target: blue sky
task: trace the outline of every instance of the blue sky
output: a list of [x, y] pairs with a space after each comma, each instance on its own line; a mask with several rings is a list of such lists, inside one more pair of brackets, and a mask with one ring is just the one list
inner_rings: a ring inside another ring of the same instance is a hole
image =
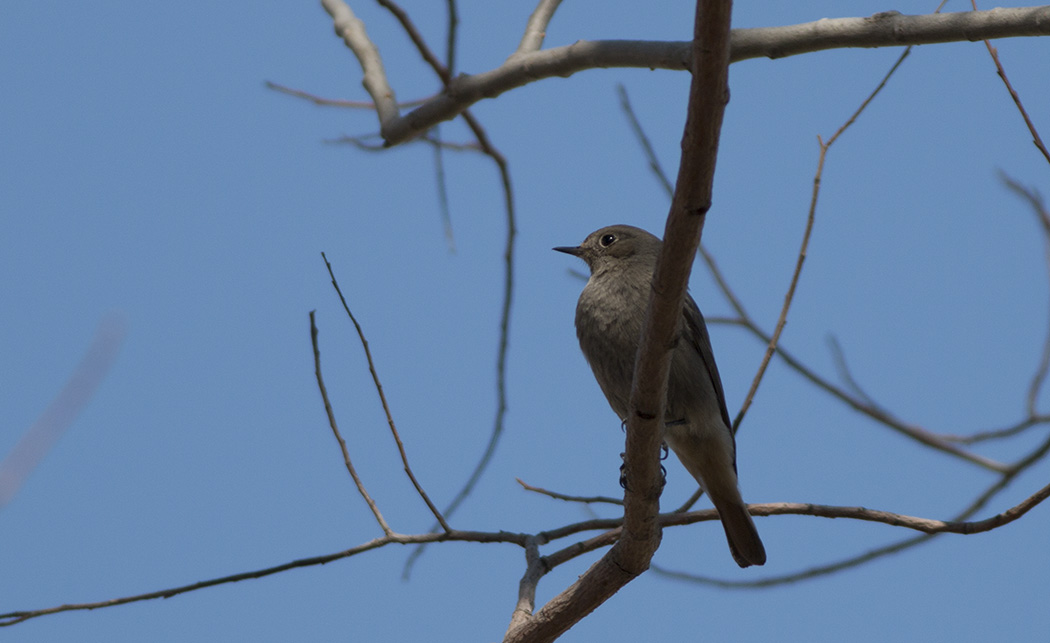
[[[90, 6], [8, 2], [0, 11], [0, 147], [0, 328], [0, 455], [8, 453], [63, 386], [106, 319], [127, 330], [111, 371], [80, 415], [0, 513], [0, 613], [132, 595], [346, 549], [381, 534], [343, 468], [313, 377], [307, 312], [316, 309], [327, 388], [357, 469], [396, 531], [428, 530], [431, 518], [403, 474], [357, 340], [331, 287], [319, 252], [325, 251], [366, 334], [415, 473], [437, 503], [445, 505], [465, 481], [492, 429], [505, 219], [497, 173], [487, 158], [465, 153], [445, 156], [456, 253], [445, 243], [430, 148], [413, 144], [375, 155], [323, 141], [377, 130], [372, 113], [319, 107], [264, 89], [267, 80], [336, 98], [364, 99], [359, 70], [318, 3], [109, 3]], [[938, 432], [963, 434], [1018, 422], [1048, 326], [1046, 243], [1029, 208], [999, 183], [999, 169], [1047, 194], [1049, 174], [980, 42], [917, 47], [884, 92], [829, 153], [812, 243], [782, 344], [829, 380], [838, 381], [827, 338], [834, 335], [867, 393], [903, 419]], [[509, 353], [506, 431], [491, 467], [452, 523], [462, 529], [536, 531], [588, 518], [587, 510], [522, 491], [514, 479], [568, 493], [617, 495], [622, 434], [576, 345], [572, 322], [582, 263], [549, 251], [614, 222], [661, 231], [668, 206], [619, 109], [615, 86], [623, 82], [664, 166], [674, 176], [689, 77], [669, 71], [601, 70], [536, 83], [475, 106], [474, 111], [511, 165], [519, 227]], [[1039, 641], [1049, 627], [1050, 511], [1040, 506], [1020, 521], [986, 535], [944, 537], [835, 576], [765, 590], [725, 591], [646, 575], [628, 586], [561, 640], [982, 640]], [[400, 576], [409, 548], [390, 547], [347, 560], [157, 601], [39, 618], [1, 632], [18, 641], [349, 640], [499, 640], [511, 615], [524, 558], [513, 545], [446, 544], [428, 549], [407, 583]], [[900, 51], [857, 49], [734, 64], [712, 209], [702, 237], [754, 319], [772, 329], [801, 239], [818, 151], [816, 136], [833, 134], [890, 67]], [[901, 437], [844, 407], [774, 360], [737, 440], [745, 499], [856, 505], [933, 518], [952, 517], [995, 480], [991, 474]], [[736, 569], [718, 527], [709, 523], [666, 530], [656, 564], [737, 581], [785, 575], [912, 535], [884, 525], [804, 517], [758, 518], [770, 559], [764, 569]], [[686, 40], [691, 35], [691, 3], [624, 4], [565, 3], [548, 29], [548, 47], [597, 38]], [[474, 73], [495, 67], [516, 47], [531, 5], [462, 2], [459, 70]], [[373, 4], [356, 2], [401, 100], [430, 95], [438, 86], [392, 18]], [[1003, 63], [1043, 136], [1050, 136], [1050, 40], [997, 41]], [[739, 408], [765, 348], [737, 327], [713, 326], [712, 337], [731, 411]], [[886, 10], [879, 3], [738, 3], [735, 27], [770, 26]], [[1045, 461], [1017, 478], [979, 517], [1010, 507], [1048, 482]], [[690, 289], [708, 317], [727, 316], [730, 309], [699, 262]], [[443, 41], [444, 3], [404, 4], [436, 49]], [[539, 599], [547, 600], [581, 574], [597, 554], [565, 564], [540, 582]], [[1046, 427], [979, 452], [1011, 462], [1045, 439]], [[674, 507], [693, 490], [685, 471], [671, 462], [664, 503]], [[449, 141], [469, 140], [462, 123], [442, 127]], [[902, 11], [919, 14], [933, 8], [910, 2]]]

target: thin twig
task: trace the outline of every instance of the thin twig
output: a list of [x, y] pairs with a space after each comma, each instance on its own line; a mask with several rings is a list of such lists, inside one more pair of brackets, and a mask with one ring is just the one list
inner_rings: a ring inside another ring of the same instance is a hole
[[[438, 195], [439, 207], [447, 245], [450, 252], [455, 253], [455, 241], [453, 231], [449, 201], [446, 175], [444, 163], [444, 148], [441, 144], [433, 146], [433, 154]], [[451, 75], [454, 71], [457, 36], [459, 19], [456, 0], [446, 0], [448, 18], [445, 65]], [[433, 131], [433, 138], [441, 142], [440, 126], [434, 126]]]
[[[799, 572], [751, 581], [733, 581], [690, 574], [686, 572], [672, 572], [663, 568], [653, 568], [656, 573], [701, 584], [733, 589], [751, 589], [778, 586], [827, 575], [864, 564], [885, 556], [908, 549], [923, 543], [934, 537], [932, 533], [924, 534], [874, 549], [859, 555], [828, 564], [821, 565]], [[979, 511], [1018, 476], [1043, 458], [1050, 450], [1050, 437], [1028, 455], [1010, 467], [996, 482], [991, 485], [968, 506], [946, 524], [961, 524]], [[1023, 509], [1027, 511], [1045, 498], [1046, 486], [1018, 505], [987, 520], [996, 521]], [[759, 516], [763, 505], [751, 505], [749, 509]]]
[[881, 408], [859, 384], [853, 376], [851, 371], [846, 361], [843, 350], [837, 339], [834, 335], [827, 336], [827, 342], [831, 351], [833, 360], [841, 378], [848, 388], [852, 391], [853, 395], [862, 400], [868, 405], [874, 408]]
[[[381, 140], [376, 134], [363, 136], [343, 136], [336, 138], [323, 140], [327, 144], [349, 144], [363, 151], [374, 152], [382, 152], [388, 150], [381, 142], [371, 144], [370, 140]], [[413, 141], [441, 147], [446, 150], [457, 152], [466, 152], [485, 153], [476, 142], [460, 143], [436, 139], [428, 134], [424, 134]]]
[[[560, 564], [593, 550], [611, 544], [619, 536], [622, 519], [603, 519], [587, 521], [532, 535], [504, 531], [490, 532], [453, 530], [445, 533], [403, 534], [391, 533], [340, 552], [295, 560], [271, 567], [219, 577], [191, 584], [130, 596], [89, 603], [69, 604], [37, 610], [25, 610], [0, 613], [0, 627], [13, 625], [33, 618], [61, 612], [98, 609], [159, 598], [166, 598], [219, 585], [260, 578], [297, 568], [321, 565], [393, 544], [445, 542], [505, 543], [524, 547], [528, 558], [530, 548], [548, 543], [555, 539], [589, 530], [603, 529], [608, 531], [537, 560], [537, 564], [546, 572]], [[951, 521], [938, 521], [857, 507], [841, 507], [800, 503], [749, 504], [749, 511], [756, 516], [791, 515], [808, 515], [861, 520], [933, 533], [973, 534], [997, 528], [1016, 520], [1050, 496], [1050, 484], [1017, 505], [991, 518], [970, 523], [962, 522], [977, 511], [1014, 478], [1040, 459], [1050, 447], [1048, 440], [981, 496], [957, 518]], [[685, 514], [660, 514], [656, 519], [664, 526], [681, 525], [718, 520], [717, 514], [713, 509]]]
[[[923, 535], [887, 545], [844, 560], [791, 574], [750, 581], [728, 581], [671, 570], [653, 565], [653, 569], [662, 575], [728, 588], [753, 588], [774, 586], [825, 575], [853, 567], [924, 542], [936, 534], [947, 533], [970, 535], [990, 531], [1015, 521], [1050, 497], [1050, 485], [1045, 486], [1018, 504], [992, 517], [978, 521], [966, 521], [1000, 491], [1018, 474], [1020, 469], [996, 482], [973, 503], [953, 519], [946, 521], [911, 516], [867, 508], [799, 503], [765, 503], [748, 505], [749, 512], [754, 516], [799, 515], [829, 518], [841, 518], [871, 522], [920, 531]], [[576, 543], [544, 557], [549, 567], [553, 568], [583, 554], [612, 544], [619, 537], [621, 522], [617, 519], [595, 519], [540, 533], [549, 542], [573, 533], [601, 529], [608, 531]], [[658, 520], [664, 528], [719, 520], [717, 511], [712, 509], [686, 513], [673, 512], [658, 515]], [[1044, 453], [1026, 459], [1025, 470], [1046, 453], [1041, 449]]]
[[[510, 315], [513, 298], [514, 266], [514, 255], [516, 235], [516, 214], [512, 187], [508, 164], [505, 158], [491, 142], [484, 128], [469, 110], [463, 110], [462, 117], [476, 138], [479, 149], [496, 163], [503, 188], [505, 212], [507, 223], [504, 254], [504, 285], [499, 328], [496, 374], [497, 405], [492, 432], [481, 457], [465, 484], [445, 509], [445, 515], [451, 516], [472, 491], [489, 465], [502, 436], [507, 408], [506, 385], [506, 368], [508, 351]], [[415, 45], [420, 54], [446, 86], [451, 80], [451, 75], [448, 68], [440, 62], [430, 49], [404, 9], [390, 0], [376, 0], [380, 5], [386, 8], [394, 15]], [[415, 549], [406, 561], [402, 576], [407, 579], [415, 562], [425, 549], [421, 546]]]
[[[984, 38], [984, 43], [996, 67], [998, 75], [1002, 80], [1033, 138], [1033, 143], [1041, 153], [1048, 163], [1050, 163], [1050, 151], [1048, 151], [1022, 103], [1018, 94], [1014, 89], [1007, 76], [1005, 70], [1000, 62], [996, 48], [992, 46], [990, 40]], [[978, 12], [976, 0], [971, 0], [973, 11]]]
[[354, 326], [363, 348], [375, 388], [379, 396], [389, 427], [397, 445], [404, 469], [416, 490], [446, 533], [452, 531], [439, 510], [431, 501], [417, 480], [408, 462], [404, 446], [397, 430], [377, 373], [367, 340], [360, 325], [349, 308], [336, 279], [332, 267], [322, 251], [322, 256], [334, 287], [343, 305], [344, 309]]
[[[1044, 233], [1044, 248], [1048, 270], [1050, 274], [1050, 215], [1040, 194], [1036, 191], [1026, 187], [1000, 171], [1000, 179], [1014, 192], [1026, 200], [1032, 208], [1040, 223]], [[1050, 367], [1050, 329], [1044, 344], [1040, 360], [1029, 386], [1026, 399], [1026, 406], [1029, 417], [1037, 416], [1036, 406], [1039, 393], [1047, 379], [1048, 371]]]
[[[920, 443], [937, 450], [947, 453], [991, 471], [1002, 473], [1008, 470], [1008, 466], [995, 460], [971, 452], [952, 444], [950, 439], [931, 432], [919, 426], [905, 423], [888, 412], [869, 405], [818, 375], [782, 346], [777, 346], [777, 353], [790, 367], [819, 388], [827, 392], [868, 417]], [[761, 341], [769, 343], [770, 336], [763, 331], [750, 318], [746, 318], [745, 328]]]
[[405, 535], [393, 533], [337, 553], [301, 559], [262, 569], [230, 575], [147, 593], [89, 603], [66, 604], [46, 609], [17, 611], [0, 614], [0, 627], [13, 625], [37, 617], [68, 611], [92, 610], [160, 598], [166, 599], [182, 594], [210, 587], [252, 579], [260, 578], [297, 568], [323, 565], [392, 544], [408, 544], [426, 542], [461, 541], [466, 542], [509, 543], [525, 547], [528, 536], [509, 532], [489, 532], [453, 531], [452, 532]]
[[35, 422], [26, 431], [5, 457], [0, 462], [0, 509], [13, 499], [28, 476], [76, 419], [94, 395], [114, 364], [126, 333], [126, 321], [119, 314], [109, 313], [102, 319], [94, 334], [91, 343], [66, 383]]
[[617, 90], [620, 100], [621, 108], [626, 116], [632, 131], [640, 145], [647, 160], [651, 171], [661, 185], [669, 199], [673, 197], [674, 189], [666, 173], [663, 169], [652, 145], [633, 109], [625, 87], [622, 83], [617, 85]]
[[864, 110], [881, 90], [910, 53], [911, 47], [908, 46], [877, 86], [850, 117], [832, 136], [826, 143], [818, 136], [820, 150], [816, 172], [814, 177], [810, 204], [804, 233], [794, 270], [777, 323], [762, 360], [742, 405], [733, 422], [733, 427], [739, 427], [751, 404], [767, 369], [787, 320], [787, 316], [795, 293], [804, 262], [806, 258], [809, 241], [811, 237], [820, 190], [823, 170], [828, 150], [834, 143], [856, 120]]
[[[327, 98], [269, 81], [265, 81], [265, 86], [269, 89], [291, 96], [304, 99], [316, 105], [355, 109], [375, 110], [375, 103], [371, 101], [359, 101]], [[428, 97], [397, 103], [398, 107], [413, 107], [424, 103], [433, 97]]]
[[372, 512], [385, 535], [389, 536], [394, 533], [385, 520], [373, 498], [369, 494], [351, 461], [346, 444], [339, 430], [323, 379], [321, 367], [318, 337], [318, 331], [315, 321], [315, 311], [309, 311], [311, 339], [313, 351], [316, 379], [330, 427], [340, 446], [346, 467], [354, 482], [359, 492]]
[[[500, 174], [503, 191], [507, 228], [504, 251], [504, 284], [499, 327], [496, 372], [496, 392], [497, 402], [493, 427], [483, 453], [464, 485], [445, 509], [445, 515], [451, 516], [470, 494], [491, 462], [504, 430], [507, 407], [507, 391], [506, 382], [510, 319], [513, 299], [515, 242], [517, 233], [516, 224], [516, 212], [508, 164], [505, 158], [491, 143], [485, 131], [469, 112], [464, 112], [464, 117], [474, 133], [483, 152], [495, 161]], [[424, 551], [426, 545], [420, 545], [414, 549], [406, 561], [402, 574], [402, 578], [408, 578], [415, 562]]]
[[448, 15], [448, 22], [446, 42], [446, 54], [445, 65], [451, 75], [455, 70], [455, 61], [458, 27], [459, 21], [456, 0], [446, 0], [447, 11]]
[[675, 510], [674, 513], [683, 513], [688, 512], [691, 507], [697, 502], [704, 492], [703, 488], [699, 488], [694, 491], [692, 495]]
[[444, 160], [444, 151], [445, 147], [441, 138], [440, 125], [436, 125], [428, 134], [435, 142], [432, 146], [438, 202], [446, 242], [449, 252], [455, 253], [455, 241], [453, 231]]
[[437, 74], [446, 86], [451, 79], [451, 73], [448, 67], [442, 63], [426, 43], [421, 34], [409, 17], [406, 11], [393, 0], [376, 0], [377, 4], [385, 8], [394, 15], [421, 55]]
[[[951, 454], [1000, 473], [1006, 469], [1005, 465], [963, 450], [949, 443], [948, 439], [939, 437], [918, 427], [905, 424], [888, 413], [871, 405], [823, 379], [783, 349], [777, 348], [778, 352], [788, 365], [813, 383], [860, 412], [924, 444]], [[728, 282], [711, 253], [701, 244], [697, 250], [708, 268], [720, 291], [738, 316], [732, 323], [744, 326], [757, 338], [768, 345], [773, 339], [764, 332], [750, 316]], [[641, 125], [634, 112], [624, 90], [621, 94], [621, 106], [627, 116], [633, 132], [638, 140], [652, 172], [665, 190], [670, 184]], [[678, 511], [684, 511], [693, 505], [701, 494], [697, 492], [680, 507]], [[734, 422], [734, 432], [739, 431], [740, 425]]]
[[537, 487], [524, 482], [519, 478], [515, 479], [525, 490], [530, 491], [556, 499], [587, 504], [602, 503], [620, 506], [624, 505], [622, 499], [602, 496], [577, 496], [564, 494]]
[[[906, 424], [885, 411], [849, 393], [821, 377], [780, 346], [776, 350], [787, 365], [817, 386], [861, 413], [923, 444], [961, 458], [988, 469], [1001, 473], [1006, 469], [1005, 465], [961, 449], [950, 443], [953, 439], [938, 436], [919, 427]], [[731, 287], [713, 256], [701, 243], [698, 250], [718, 288], [738, 316], [731, 322], [742, 326], [767, 345], [772, 343], [772, 337], [765, 333], [751, 317]], [[662, 185], [670, 185], [634, 112], [629, 101], [621, 100], [621, 104], [632, 126], [632, 130], [639, 141], [653, 173]], [[679, 512], [692, 506], [701, 494], [697, 493], [679, 508]], [[734, 433], [740, 429], [740, 424], [734, 421]]]
[[944, 439], [960, 444], [970, 445], [986, 441], [1012, 437], [1025, 432], [1032, 427], [1050, 423], [1050, 415], [1034, 415], [1012, 425], [1005, 427], [977, 432], [970, 435], [943, 435]]

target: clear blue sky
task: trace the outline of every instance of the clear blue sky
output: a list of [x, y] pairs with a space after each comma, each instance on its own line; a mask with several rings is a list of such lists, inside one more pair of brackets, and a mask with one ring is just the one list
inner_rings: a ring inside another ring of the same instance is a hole
[[[103, 319], [117, 318], [128, 332], [111, 371], [82, 413], [0, 513], [0, 613], [137, 594], [345, 549], [381, 534], [344, 470], [314, 380], [307, 312], [316, 308], [328, 391], [358, 470], [396, 531], [424, 532], [432, 520], [404, 477], [356, 338], [329, 284], [320, 253], [325, 250], [366, 333], [415, 472], [439, 505], [454, 496], [485, 446], [495, 410], [494, 374], [505, 223], [496, 171], [482, 156], [451, 153], [445, 158], [456, 252], [445, 244], [430, 149], [416, 144], [373, 155], [322, 141], [377, 130], [374, 114], [317, 107], [263, 88], [267, 79], [330, 97], [364, 99], [359, 68], [318, 3], [19, 3], [0, 7], [0, 365], [0, 456], [9, 452], [65, 383]], [[783, 344], [828, 379], [837, 380], [826, 338], [835, 335], [866, 391], [905, 420], [939, 432], [964, 433], [1015, 423], [1049, 323], [1045, 242], [1029, 208], [999, 184], [998, 169], [1049, 194], [1049, 175], [980, 42], [916, 48], [883, 94], [830, 152], [812, 244]], [[465, 529], [535, 531], [587, 518], [585, 509], [522, 491], [513, 478], [568, 493], [616, 495], [622, 435], [576, 345], [572, 322], [582, 263], [550, 251], [609, 223], [630, 223], [660, 233], [667, 206], [618, 107], [615, 84], [625, 84], [666, 168], [674, 175], [689, 77], [681, 72], [609, 69], [544, 81], [477, 105], [474, 111], [511, 165], [520, 228], [509, 355], [507, 427], [491, 468], [452, 524]], [[1019, 522], [985, 535], [950, 536], [841, 574], [768, 590], [726, 591], [644, 575], [563, 637], [565, 641], [704, 640], [1042, 640], [1050, 626], [1050, 507], [1041, 506]], [[406, 583], [400, 574], [409, 548], [391, 547], [348, 560], [158, 601], [44, 617], [0, 631], [0, 639], [23, 641], [314, 641], [499, 640], [510, 618], [525, 557], [512, 545], [448, 544], [430, 548]], [[900, 52], [891, 49], [838, 51], [734, 64], [712, 210], [703, 236], [753, 317], [773, 328], [803, 231], [820, 135], [828, 137], [869, 93]], [[742, 486], [747, 500], [858, 505], [933, 518], [952, 517], [995, 479], [985, 471], [915, 444], [852, 412], [775, 361], [738, 437]], [[737, 569], [714, 523], [668, 529], [655, 561], [666, 567], [738, 581], [792, 573], [912, 535], [884, 525], [803, 517], [758, 518], [770, 559], [764, 569]], [[565, 3], [549, 28], [548, 46], [596, 38], [689, 39], [691, 2], [642, 4]], [[479, 72], [495, 67], [516, 47], [532, 3], [461, 2], [460, 71]], [[429, 95], [438, 86], [392, 18], [371, 3], [356, 1], [401, 99]], [[1050, 39], [998, 41], [1002, 61], [1044, 136], [1050, 136]], [[740, 406], [764, 348], [736, 327], [715, 326], [711, 332], [732, 413]], [[738, 3], [735, 26], [768, 26], [887, 10], [876, 3]], [[979, 517], [1010, 507], [1050, 480], [1045, 461], [1017, 479]], [[444, 2], [404, 4], [435, 48], [443, 48]], [[698, 262], [691, 291], [709, 317], [731, 310]], [[596, 553], [560, 568], [540, 582], [541, 601], [561, 590], [593, 561]], [[980, 452], [1010, 462], [1045, 437], [1046, 428]], [[675, 506], [693, 490], [683, 468], [671, 461], [664, 506]], [[451, 141], [469, 140], [457, 122], [441, 129]], [[933, 2], [895, 7], [914, 14], [931, 10]]]

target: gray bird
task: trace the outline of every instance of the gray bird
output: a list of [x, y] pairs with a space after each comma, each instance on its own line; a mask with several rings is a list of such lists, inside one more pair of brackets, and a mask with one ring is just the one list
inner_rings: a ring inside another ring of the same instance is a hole
[[[766, 552], [738, 488], [735, 454], [735, 443], [720, 377], [716, 366], [704, 320], [693, 298], [686, 294], [673, 352], [666, 395], [664, 441], [709, 496], [722, 521], [732, 555], [740, 567], [765, 564]], [[640, 228], [618, 224], [591, 233], [579, 247], [557, 247], [553, 250], [581, 257], [592, 271], [576, 307], [575, 324], [581, 348], [612, 409], [622, 421], [626, 421], [635, 363], [655, 265], [662, 246], [661, 240]]]

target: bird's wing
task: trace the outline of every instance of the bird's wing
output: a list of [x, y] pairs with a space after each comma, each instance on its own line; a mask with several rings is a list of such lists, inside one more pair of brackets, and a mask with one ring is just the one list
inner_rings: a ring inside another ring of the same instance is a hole
[[727, 407], [723, 387], [713, 354], [709, 337], [703, 317], [697, 305], [691, 296], [687, 292], [683, 307], [683, 313], [685, 324], [685, 333], [688, 339], [693, 345], [703, 362], [715, 392], [723, 420], [732, 433], [732, 424]]

